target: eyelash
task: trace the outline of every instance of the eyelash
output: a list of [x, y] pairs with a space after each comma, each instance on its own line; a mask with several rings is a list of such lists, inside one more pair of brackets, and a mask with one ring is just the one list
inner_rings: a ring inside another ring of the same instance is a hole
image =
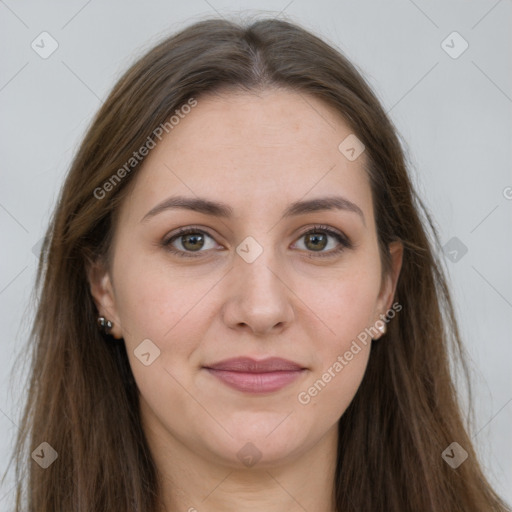
[[[315, 226], [302, 233], [299, 237], [299, 239], [309, 234], [321, 232], [335, 238], [340, 244], [337, 248], [327, 252], [322, 252], [316, 253], [313, 251], [307, 251], [313, 254], [307, 257], [334, 257], [346, 249], [354, 248], [352, 243], [344, 234], [324, 225], [315, 225]], [[179, 257], [190, 258], [201, 257], [201, 253], [207, 251], [198, 251], [195, 253], [191, 251], [184, 251], [175, 249], [170, 245], [173, 241], [187, 234], [203, 234], [213, 238], [209, 233], [199, 228], [192, 226], [184, 228], [181, 228], [169, 238], [163, 240], [161, 244], [166, 250]]]

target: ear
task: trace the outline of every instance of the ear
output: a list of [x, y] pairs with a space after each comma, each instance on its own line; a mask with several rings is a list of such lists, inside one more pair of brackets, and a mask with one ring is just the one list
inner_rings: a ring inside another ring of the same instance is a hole
[[403, 244], [398, 241], [389, 244], [389, 251], [391, 259], [391, 267], [388, 272], [384, 277], [382, 281], [381, 287], [377, 301], [377, 316], [376, 320], [380, 319], [380, 315], [386, 315], [386, 313], [391, 307], [402, 265], [403, 257]]
[[121, 324], [117, 310], [114, 291], [110, 275], [104, 264], [100, 262], [93, 262], [88, 265], [87, 270], [87, 275], [91, 293], [98, 311], [99, 315], [104, 317], [112, 322], [113, 326], [110, 332], [114, 338], [119, 339], [123, 337]]

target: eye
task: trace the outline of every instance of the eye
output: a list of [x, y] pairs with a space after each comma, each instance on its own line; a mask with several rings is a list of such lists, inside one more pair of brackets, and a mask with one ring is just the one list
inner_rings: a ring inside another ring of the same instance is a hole
[[[200, 250], [204, 248], [209, 249], [214, 247], [208, 247], [208, 244], [205, 245], [205, 240], [208, 238], [213, 241], [213, 239], [209, 234], [202, 230], [194, 227], [188, 227], [186, 228], [182, 228], [172, 236], [161, 243], [165, 248], [165, 249], [178, 256], [183, 257], [193, 257], [200, 256], [192, 253], [206, 252]], [[175, 242], [177, 242], [178, 247], [176, 248]]]
[[[304, 247], [306, 251], [311, 253], [308, 257], [328, 257], [333, 256], [348, 248], [349, 250], [353, 246], [349, 239], [342, 233], [327, 226], [318, 225], [301, 234], [299, 240], [305, 239]], [[192, 226], [179, 229], [178, 232], [163, 240], [161, 244], [168, 251], [180, 257], [199, 257], [201, 252], [214, 249], [214, 245], [209, 247], [207, 241], [209, 239], [213, 242], [213, 237], [203, 230]], [[338, 242], [337, 246], [333, 242], [334, 248], [328, 251], [323, 251], [329, 244], [329, 238], [333, 239]]]
[[[327, 226], [318, 225], [302, 234], [299, 240], [304, 239], [304, 245], [308, 252], [318, 253], [316, 254], [307, 255], [310, 257], [327, 257], [334, 256], [346, 249], [352, 248], [353, 246], [350, 240], [342, 233]], [[338, 243], [337, 247], [335, 243], [331, 244], [335, 247], [328, 251], [323, 251], [329, 244], [329, 238], [334, 238]]]

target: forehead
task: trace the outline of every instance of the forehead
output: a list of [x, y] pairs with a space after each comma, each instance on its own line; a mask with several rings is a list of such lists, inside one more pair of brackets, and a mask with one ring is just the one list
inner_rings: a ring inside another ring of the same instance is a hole
[[272, 89], [258, 92], [226, 92], [196, 97], [197, 105], [181, 116], [178, 122], [150, 152], [137, 173], [130, 203], [136, 209], [142, 202], [145, 208], [173, 194], [208, 197], [230, 203], [242, 215], [242, 210], [253, 207], [267, 210], [281, 203], [339, 192], [371, 214], [371, 193], [364, 165], [365, 152], [352, 162], [339, 149], [339, 144], [354, 132], [336, 111], [315, 97], [283, 89]]

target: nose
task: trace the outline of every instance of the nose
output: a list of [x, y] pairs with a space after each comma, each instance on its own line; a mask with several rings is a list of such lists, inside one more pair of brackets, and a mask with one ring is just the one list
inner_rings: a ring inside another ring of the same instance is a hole
[[270, 250], [266, 250], [251, 264], [240, 257], [235, 256], [234, 267], [228, 276], [227, 289], [227, 298], [222, 309], [223, 321], [229, 328], [250, 333], [259, 336], [266, 336], [279, 333], [286, 329], [294, 319], [295, 312], [293, 306], [294, 293], [289, 287], [283, 267], [272, 255]]

